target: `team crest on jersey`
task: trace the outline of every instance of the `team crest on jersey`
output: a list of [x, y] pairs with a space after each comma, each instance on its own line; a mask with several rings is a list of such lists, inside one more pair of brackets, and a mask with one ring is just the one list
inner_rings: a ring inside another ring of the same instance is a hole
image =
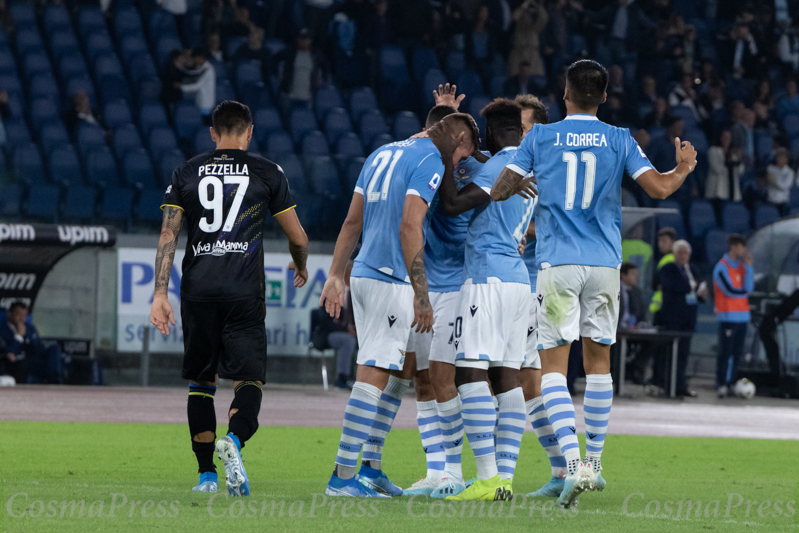
[[192, 246], [195, 256], [207, 255], [218, 256], [222, 256], [228, 253], [244, 253], [248, 250], [249, 242], [230, 242], [223, 240], [218, 240], [214, 243], [200, 243]]

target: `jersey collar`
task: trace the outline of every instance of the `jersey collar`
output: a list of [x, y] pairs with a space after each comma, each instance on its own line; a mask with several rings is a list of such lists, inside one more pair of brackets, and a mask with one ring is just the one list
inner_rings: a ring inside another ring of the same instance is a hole
[[594, 115], [585, 114], [581, 113], [576, 113], [572, 114], [566, 116], [564, 120], [585, 120], [590, 121], [592, 120], [595, 121], [599, 119]]

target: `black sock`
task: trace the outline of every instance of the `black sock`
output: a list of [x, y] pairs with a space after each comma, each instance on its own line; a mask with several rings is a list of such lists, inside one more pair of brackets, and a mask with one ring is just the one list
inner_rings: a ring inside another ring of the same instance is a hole
[[[214, 406], [214, 396], [217, 386], [191, 384], [187, 405], [187, 412], [193, 450], [197, 459], [199, 473], [216, 472], [213, 458], [216, 427], [216, 418]], [[198, 435], [210, 431], [214, 436], [211, 442], [198, 442], [193, 439]]]
[[259, 427], [258, 420], [258, 415], [260, 410], [262, 398], [262, 385], [256, 381], [245, 381], [236, 386], [234, 399], [230, 406], [230, 410], [237, 409], [237, 412], [230, 417], [228, 432], [233, 434], [239, 439], [242, 449], [246, 441], [252, 437]]

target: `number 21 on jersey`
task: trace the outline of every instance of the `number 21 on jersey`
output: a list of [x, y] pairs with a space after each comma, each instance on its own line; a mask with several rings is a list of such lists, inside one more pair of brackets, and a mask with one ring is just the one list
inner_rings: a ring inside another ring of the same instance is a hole
[[[596, 155], [588, 150], [581, 153], [580, 159], [585, 165], [585, 173], [582, 204], [581, 205], [582, 209], [588, 209], [591, 204], [595, 185], [596, 163]], [[578, 162], [576, 153], [569, 151], [562, 153], [562, 159], [567, 165], [566, 197], [565, 202], [565, 210], [573, 210], [576, 193], [577, 172]]]
[[[371, 166], [373, 168], [377, 167], [373, 174], [366, 191], [366, 198], [367, 202], [374, 202], [387, 199], [389, 188], [393, 173], [397, 163], [403, 154], [403, 150], [398, 150], [392, 154], [391, 150], [383, 150], [377, 154]], [[374, 192], [387, 165], [389, 167], [382, 184], [382, 190], [379, 192]]]
[[223, 181], [218, 176], [205, 176], [199, 183], [198, 190], [199, 200], [204, 209], [213, 211], [212, 222], [208, 222], [207, 216], [203, 216], [199, 222], [200, 229], [207, 233], [217, 232], [221, 227], [223, 231], [228, 232], [232, 230], [250, 181], [249, 176], [224, 176], [224, 185], [232, 184], [238, 185], [229, 213], [225, 218], [223, 227], [224, 193]]

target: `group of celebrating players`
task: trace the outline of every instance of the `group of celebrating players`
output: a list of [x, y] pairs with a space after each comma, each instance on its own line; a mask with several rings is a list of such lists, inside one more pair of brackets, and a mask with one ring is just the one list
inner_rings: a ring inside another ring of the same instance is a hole
[[[530, 496], [556, 497], [561, 508], [573, 507], [582, 491], [604, 489], [601, 458], [613, 397], [609, 358], [618, 319], [622, 174], [627, 173], [653, 198], [665, 198], [676, 190], [696, 165], [696, 152], [690, 143], [675, 139], [676, 168], [663, 174], [654, 169], [628, 131], [599, 122], [595, 113], [606, 97], [607, 70], [594, 60], [580, 60], [569, 67], [564, 98], [568, 116], [561, 122], [548, 124], [546, 108], [532, 95], [496, 99], [484, 108], [487, 153], [481, 152], [478, 128], [472, 116], [458, 112], [454, 87], [443, 87], [420, 135], [380, 147], [365, 161], [335, 248], [333, 262], [319, 302], [336, 318], [344, 305], [348, 262], [359, 240], [363, 242], [348, 277], [359, 344], [357, 376], [346, 408], [334, 471], [325, 491], [330, 496], [371, 497], [418, 495], [455, 500], [509, 500], [527, 417], [550, 460], [552, 479]], [[245, 151], [252, 134], [251, 116], [227, 101], [216, 108], [212, 133], [218, 150], [192, 159], [176, 171], [166, 195], [164, 221], [156, 264], [156, 288], [150, 320], [165, 334], [174, 319], [165, 291], [184, 210], [190, 222], [181, 293], [185, 349], [183, 377], [191, 380], [188, 411], [192, 443], [200, 468], [199, 491], [217, 491], [213, 451], [224, 461], [227, 490], [234, 495], [250, 494], [240, 450], [255, 431], [267, 363], [263, 319], [263, 252], [257, 227], [269, 209], [289, 236], [296, 287], [306, 281], [307, 238], [297, 219], [284, 175], [278, 166]], [[384, 443], [404, 395], [414, 377], [418, 424], [427, 462], [427, 475], [404, 491], [391, 482], [381, 468]], [[574, 407], [565, 381], [570, 344], [582, 336], [584, 353], [586, 450], [582, 460], [576, 432]], [[252, 287], [233, 297], [218, 295], [204, 265], [260, 282], [261, 304], [238, 305]], [[241, 177], [208, 178], [199, 167], [212, 162], [251, 163], [267, 176], [257, 193], [248, 193]], [[235, 380], [228, 433], [214, 445], [216, 426], [213, 404], [217, 376]], [[244, 253], [202, 252], [206, 233], [221, 243], [250, 239]], [[478, 478], [466, 483], [461, 466], [464, 433], [474, 454]], [[203, 302], [198, 310], [186, 303], [194, 298]]]

